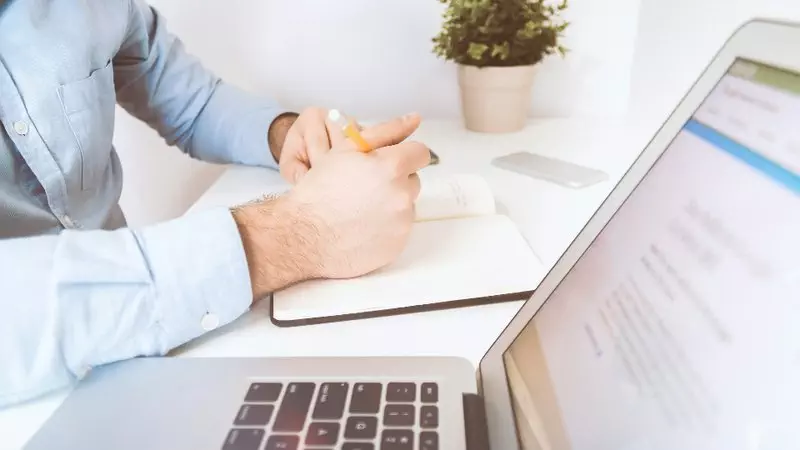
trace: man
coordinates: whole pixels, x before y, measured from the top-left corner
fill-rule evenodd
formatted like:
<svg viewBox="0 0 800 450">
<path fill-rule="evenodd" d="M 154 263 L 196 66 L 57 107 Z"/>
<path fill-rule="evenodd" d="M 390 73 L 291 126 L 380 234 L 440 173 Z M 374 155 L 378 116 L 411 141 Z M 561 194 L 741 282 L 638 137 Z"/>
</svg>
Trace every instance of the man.
<svg viewBox="0 0 800 450">
<path fill-rule="evenodd" d="M 297 116 L 272 103 L 250 97 L 207 72 L 164 27 L 163 18 L 141 0 L 11 0 L 0 4 L 0 233 L 0 368 L 0 406 L 32 398 L 80 379 L 91 367 L 143 355 L 158 355 L 239 317 L 253 302 L 282 287 L 311 278 L 359 276 L 387 264 L 402 251 L 408 235 L 420 182 L 414 173 L 429 163 L 429 153 L 422 144 L 404 141 L 420 123 L 415 114 L 364 130 L 364 137 L 377 149 L 370 154 L 359 153 L 335 130 L 326 128 L 324 111 L 313 108 Z M 122 181 L 120 164 L 112 145 L 115 102 L 157 130 L 163 138 L 193 157 L 207 161 L 277 167 L 295 186 L 282 198 L 255 202 L 234 210 L 216 209 L 138 230 L 127 229 L 118 204 Z"/>
</svg>

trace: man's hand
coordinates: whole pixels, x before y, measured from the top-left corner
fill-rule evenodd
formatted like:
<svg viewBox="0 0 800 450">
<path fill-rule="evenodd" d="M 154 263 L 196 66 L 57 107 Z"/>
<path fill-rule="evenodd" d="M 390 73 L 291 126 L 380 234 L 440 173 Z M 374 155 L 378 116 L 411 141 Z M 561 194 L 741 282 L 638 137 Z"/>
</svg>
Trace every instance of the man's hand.
<svg viewBox="0 0 800 450">
<path fill-rule="evenodd" d="M 324 155 L 333 147 L 343 143 L 344 139 L 342 132 L 327 120 L 327 110 L 315 107 L 304 110 L 299 116 L 289 115 L 280 117 L 271 125 L 269 135 L 270 148 L 275 159 L 279 164 L 281 174 L 288 182 L 295 184 L 312 166 L 318 159 Z"/>
<path fill-rule="evenodd" d="M 280 198 L 246 206 L 234 212 L 234 217 L 240 229 L 250 269 L 254 297 L 258 298 L 288 285 L 311 278 L 349 278 L 371 272 L 392 262 L 404 249 L 414 218 L 414 203 L 420 191 L 420 182 L 416 172 L 430 163 L 430 153 L 424 144 L 404 141 L 419 126 L 419 116 L 411 115 L 364 130 L 362 135 L 376 151 L 361 154 L 349 141 L 341 140 L 324 158 L 320 158 L 288 194 Z"/>
<path fill-rule="evenodd" d="M 276 117 L 270 125 L 268 131 L 268 142 L 269 150 L 273 158 L 277 163 L 279 161 L 282 149 L 290 130 L 299 117 L 298 113 L 287 112 Z"/>
</svg>

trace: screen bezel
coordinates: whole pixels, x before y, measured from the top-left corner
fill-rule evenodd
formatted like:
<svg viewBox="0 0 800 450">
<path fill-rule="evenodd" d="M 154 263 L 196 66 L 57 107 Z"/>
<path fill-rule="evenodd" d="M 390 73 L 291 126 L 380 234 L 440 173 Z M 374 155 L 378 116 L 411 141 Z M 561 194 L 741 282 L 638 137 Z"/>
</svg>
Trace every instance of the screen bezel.
<svg viewBox="0 0 800 450">
<path fill-rule="evenodd" d="M 800 24 L 768 19 L 753 19 L 740 26 L 725 43 L 618 183 L 542 281 L 531 298 L 527 301 L 495 341 L 481 360 L 478 370 L 478 384 L 485 401 L 491 449 L 519 449 L 519 444 L 503 358 L 505 352 L 586 250 L 647 173 L 737 59 L 743 59 L 800 73 L 800 53 L 792 43 L 800 44 Z"/>
</svg>

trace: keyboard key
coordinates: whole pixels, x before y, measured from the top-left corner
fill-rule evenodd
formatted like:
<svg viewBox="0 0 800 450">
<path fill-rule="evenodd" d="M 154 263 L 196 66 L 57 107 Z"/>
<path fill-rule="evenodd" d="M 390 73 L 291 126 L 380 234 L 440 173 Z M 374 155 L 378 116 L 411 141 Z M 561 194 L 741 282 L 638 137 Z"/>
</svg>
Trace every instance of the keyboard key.
<svg viewBox="0 0 800 450">
<path fill-rule="evenodd" d="M 381 435 L 380 446 L 380 450 L 413 450 L 414 445 L 413 438 L 414 438 L 413 431 L 409 430 L 393 430 L 384 430 Z"/>
<path fill-rule="evenodd" d="M 358 442 L 347 442 L 343 444 L 343 445 L 341 450 L 375 450 L 374 443 Z"/>
<path fill-rule="evenodd" d="M 245 402 L 275 402 L 279 398 L 282 387 L 282 383 L 252 383 L 245 397 Z"/>
<path fill-rule="evenodd" d="M 438 384 L 430 382 L 426 382 L 421 384 L 421 402 L 426 403 L 434 403 L 438 402 Z"/>
<path fill-rule="evenodd" d="M 346 423 L 344 435 L 346 439 L 372 439 L 376 437 L 377 433 L 377 417 L 364 417 L 354 416 L 348 418 Z"/>
<path fill-rule="evenodd" d="M 234 422 L 235 425 L 246 426 L 266 426 L 270 421 L 274 408 L 274 406 L 270 404 L 246 404 L 241 406 Z"/>
<path fill-rule="evenodd" d="M 350 406 L 350 412 L 356 414 L 377 414 L 380 407 L 382 387 L 380 383 L 355 383 L 353 391 Z"/>
<path fill-rule="evenodd" d="M 428 431 L 424 431 L 420 433 L 419 450 L 439 450 L 438 434 L 435 432 Z"/>
<path fill-rule="evenodd" d="M 389 383 L 387 388 L 386 399 L 389 402 L 414 402 L 416 398 L 416 385 L 413 383 Z"/>
<path fill-rule="evenodd" d="M 229 432 L 223 445 L 222 450 L 259 450 L 262 441 L 265 433 L 264 429 L 243 429 L 234 429 Z"/>
<path fill-rule="evenodd" d="M 287 387 L 286 392 L 281 403 L 272 429 L 279 432 L 287 431 L 298 432 L 303 429 L 310 407 L 315 388 L 315 384 L 310 382 L 298 382 L 296 383 L 290 383 Z"/>
<path fill-rule="evenodd" d="M 267 441 L 266 448 L 265 446 L 264 450 L 297 450 L 299 446 L 299 437 L 292 435 L 271 435 Z"/>
<path fill-rule="evenodd" d="M 312 422 L 309 426 L 306 436 L 305 443 L 307 445 L 336 445 L 340 428 L 340 424 L 336 422 Z"/>
<path fill-rule="evenodd" d="M 420 426 L 423 428 L 434 428 L 438 426 L 438 408 L 435 406 L 422 406 L 420 414 Z"/>
<path fill-rule="evenodd" d="M 313 419 L 342 419 L 349 386 L 347 383 L 323 383 L 320 388 L 313 414 Z"/>
<path fill-rule="evenodd" d="M 386 426 L 413 426 L 415 421 L 415 409 L 414 405 L 402 404 L 389 404 L 385 406 L 383 418 L 383 424 Z"/>
</svg>

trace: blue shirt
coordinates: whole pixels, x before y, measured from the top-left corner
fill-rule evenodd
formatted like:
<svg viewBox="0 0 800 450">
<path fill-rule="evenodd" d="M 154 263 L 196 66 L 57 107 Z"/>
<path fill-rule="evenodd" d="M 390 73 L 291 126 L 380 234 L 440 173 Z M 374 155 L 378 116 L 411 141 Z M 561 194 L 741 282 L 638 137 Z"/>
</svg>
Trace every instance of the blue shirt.
<svg viewBox="0 0 800 450">
<path fill-rule="evenodd" d="M 161 355 L 217 326 L 231 322 L 247 310 L 253 297 L 241 239 L 228 209 L 211 210 L 142 229 L 128 229 L 118 203 L 123 180 L 120 162 L 112 144 L 116 103 L 152 127 L 168 142 L 194 158 L 212 162 L 276 167 L 267 142 L 268 125 L 284 110 L 273 101 L 257 99 L 223 82 L 182 49 L 180 41 L 166 30 L 163 17 L 141 0 L 51 1 L 8 0 L 0 4 L 0 304 L 0 407 L 71 385 L 93 366 L 143 355 Z"/>
</svg>

